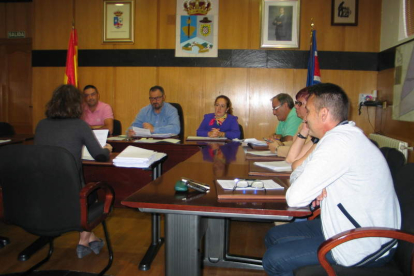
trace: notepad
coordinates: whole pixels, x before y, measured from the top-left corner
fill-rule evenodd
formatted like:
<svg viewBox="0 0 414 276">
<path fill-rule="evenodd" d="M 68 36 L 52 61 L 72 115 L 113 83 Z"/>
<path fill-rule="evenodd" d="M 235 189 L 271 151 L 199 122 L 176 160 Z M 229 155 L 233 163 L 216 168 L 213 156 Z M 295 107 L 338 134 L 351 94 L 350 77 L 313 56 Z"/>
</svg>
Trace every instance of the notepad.
<svg viewBox="0 0 414 276">
<path fill-rule="evenodd" d="M 255 165 L 262 167 L 264 167 L 277 172 L 290 172 L 292 171 L 291 164 L 286 162 L 287 161 L 273 161 L 271 162 L 254 162 Z"/>
<path fill-rule="evenodd" d="M 106 143 L 109 130 L 107 129 L 94 129 L 93 132 L 99 143 L 102 147 L 105 146 Z M 82 159 L 85 160 L 94 160 L 94 159 L 91 155 L 86 147 L 87 146 L 83 146 L 82 151 Z"/>
<path fill-rule="evenodd" d="M 284 187 L 270 179 L 266 180 L 259 180 L 262 181 L 266 190 L 271 190 L 284 189 Z M 233 190 L 235 185 L 235 180 L 217 180 L 217 183 L 225 190 Z M 245 188 L 238 188 L 235 190 L 255 190 L 255 188 L 249 187 Z"/>
</svg>

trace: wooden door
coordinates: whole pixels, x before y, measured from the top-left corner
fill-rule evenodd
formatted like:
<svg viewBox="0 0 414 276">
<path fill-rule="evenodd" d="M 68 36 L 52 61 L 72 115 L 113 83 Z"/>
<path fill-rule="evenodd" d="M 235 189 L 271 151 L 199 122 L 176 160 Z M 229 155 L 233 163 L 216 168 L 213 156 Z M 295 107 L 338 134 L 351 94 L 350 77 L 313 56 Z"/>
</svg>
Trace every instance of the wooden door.
<svg viewBox="0 0 414 276">
<path fill-rule="evenodd" d="M 32 75 L 31 58 L 32 42 L 30 38 L 27 39 L 0 39 L 0 105 L 1 109 L 0 114 L 0 121 L 7 122 L 13 125 L 16 133 L 33 133 L 32 118 Z"/>
</svg>

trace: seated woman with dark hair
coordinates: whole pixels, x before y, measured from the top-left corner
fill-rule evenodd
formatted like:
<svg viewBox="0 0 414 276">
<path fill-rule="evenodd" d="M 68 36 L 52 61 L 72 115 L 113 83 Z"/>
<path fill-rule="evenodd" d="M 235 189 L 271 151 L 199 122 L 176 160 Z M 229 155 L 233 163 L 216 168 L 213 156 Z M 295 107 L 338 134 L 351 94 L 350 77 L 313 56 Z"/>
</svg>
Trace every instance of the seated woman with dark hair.
<svg viewBox="0 0 414 276">
<path fill-rule="evenodd" d="M 232 105 L 230 100 L 227 96 L 221 95 L 215 99 L 215 113 L 211 113 L 204 115 L 204 119 L 197 130 L 197 136 L 216 138 L 225 137 L 231 139 L 240 138 L 240 131 L 238 122 L 237 117 L 232 115 L 233 112 Z"/>
<path fill-rule="evenodd" d="M 51 99 L 47 104 L 45 113 L 47 118 L 40 121 L 36 127 L 35 136 L 35 145 L 45 145 L 62 147 L 71 152 L 75 159 L 79 171 L 79 175 L 83 183 L 82 164 L 81 159 L 83 146 L 85 145 L 92 156 L 98 161 L 107 161 L 112 148 L 108 143 L 102 148 L 88 124 L 80 118 L 82 114 L 82 96 L 80 91 L 72 85 L 61 85 L 54 91 Z M 93 252 L 98 255 L 104 244 L 103 240 L 96 237 L 93 232 L 87 232 L 85 231 L 80 233 L 80 239 L 77 248 L 77 253 L 79 259 Z"/>
</svg>

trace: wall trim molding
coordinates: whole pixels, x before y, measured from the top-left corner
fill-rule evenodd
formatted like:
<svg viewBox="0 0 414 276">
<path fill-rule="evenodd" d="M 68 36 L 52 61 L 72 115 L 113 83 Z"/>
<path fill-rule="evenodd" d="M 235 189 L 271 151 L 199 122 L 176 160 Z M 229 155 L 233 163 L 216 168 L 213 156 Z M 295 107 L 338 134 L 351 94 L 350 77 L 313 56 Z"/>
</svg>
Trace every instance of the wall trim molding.
<svg viewBox="0 0 414 276">
<path fill-rule="evenodd" d="M 175 49 L 119 49 L 117 50 L 78 50 L 79 58 L 78 62 L 80 67 L 213 67 L 236 68 L 270 68 L 293 69 L 306 69 L 308 61 L 309 51 L 291 50 L 218 50 L 218 58 L 183 58 L 174 56 Z M 394 67 L 395 49 L 379 53 L 369 52 L 350 52 L 328 51 L 318 51 L 320 69 L 335 70 L 350 70 L 373 71 L 380 71 Z M 64 67 L 66 60 L 66 50 L 32 50 L 32 67 Z"/>
</svg>

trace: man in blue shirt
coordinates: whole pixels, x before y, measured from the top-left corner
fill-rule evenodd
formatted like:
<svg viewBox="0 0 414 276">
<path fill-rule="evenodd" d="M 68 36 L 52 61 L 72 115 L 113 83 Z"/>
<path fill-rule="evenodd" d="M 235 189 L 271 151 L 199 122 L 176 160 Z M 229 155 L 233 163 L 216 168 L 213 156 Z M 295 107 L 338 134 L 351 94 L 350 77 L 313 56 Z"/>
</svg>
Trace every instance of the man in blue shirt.
<svg viewBox="0 0 414 276">
<path fill-rule="evenodd" d="M 180 130 L 180 126 L 179 117 L 178 113 L 175 107 L 170 104 L 165 102 L 166 96 L 164 90 L 161 86 L 153 86 L 149 92 L 149 96 L 150 104 L 141 109 L 128 131 L 128 136 L 134 136 L 137 134 L 133 131 L 132 127 L 137 127 L 142 128 L 149 129 L 152 134 L 160 134 L 164 133 L 179 134 Z"/>
</svg>

